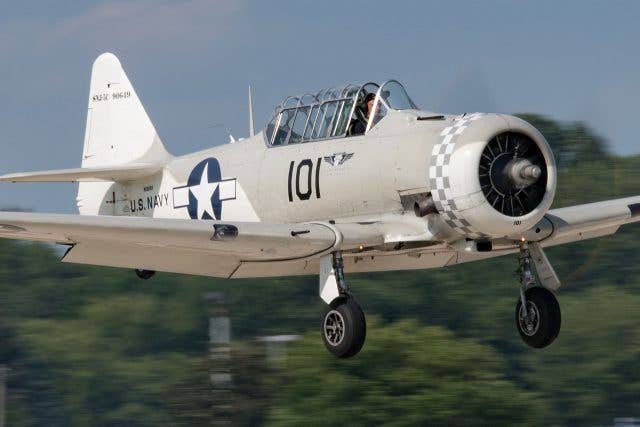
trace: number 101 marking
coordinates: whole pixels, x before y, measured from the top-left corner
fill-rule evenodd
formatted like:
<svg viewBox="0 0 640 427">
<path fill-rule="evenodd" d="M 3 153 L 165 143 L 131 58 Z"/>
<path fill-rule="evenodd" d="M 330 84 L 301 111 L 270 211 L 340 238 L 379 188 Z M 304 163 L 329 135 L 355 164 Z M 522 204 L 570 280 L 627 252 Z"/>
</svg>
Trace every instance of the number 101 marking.
<svg viewBox="0 0 640 427">
<path fill-rule="evenodd" d="M 320 189 L 319 177 L 322 158 L 319 157 L 315 165 L 315 174 L 314 171 L 314 165 L 312 159 L 305 159 L 299 162 L 295 171 L 295 196 L 300 200 L 309 200 L 311 197 L 315 186 L 315 194 L 317 199 L 321 198 Z M 288 197 L 290 202 L 294 202 L 293 185 L 293 178 L 295 161 L 291 161 L 290 163 L 288 175 Z M 311 184 L 315 181 L 315 185 Z"/>
</svg>

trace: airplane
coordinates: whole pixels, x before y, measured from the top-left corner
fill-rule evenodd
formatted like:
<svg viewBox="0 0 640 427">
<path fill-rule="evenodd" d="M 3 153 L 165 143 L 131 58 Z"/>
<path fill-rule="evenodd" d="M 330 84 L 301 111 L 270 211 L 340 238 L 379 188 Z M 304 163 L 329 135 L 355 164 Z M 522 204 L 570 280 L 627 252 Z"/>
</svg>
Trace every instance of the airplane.
<svg viewBox="0 0 640 427">
<path fill-rule="evenodd" d="M 248 278 L 308 275 L 319 276 L 319 296 L 326 305 L 321 320 L 321 335 L 327 351 L 340 358 L 352 357 L 362 349 L 366 335 L 366 319 L 346 280 L 345 273 L 438 268 L 517 253 L 520 288 L 515 310 L 515 325 L 523 341 L 534 349 L 551 345 L 561 329 L 561 312 L 555 293 L 561 284 L 544 251 L 546 247 L 613 234 L 621 225 L 640 221 L 640 196 L 550 210 L 557 184 L 557 169 L 553 154 L 543 135 L 529 123 L 512 115 L 483 113 L 448 115 L 418 109 L 398 80 L 346 86 L 284 99 L 263 131 L 255 132 L 249 91 L 250 136 L 184 156 L 171 156 L 164 146 L 117 57 L 105 52 L 93 64 L 81 168 L 0 175 L 1 182 L 78 182 L 77 215 L 12 212 L 0 212 L 0 238 L 51 242 L 68 246 L 61 262 L 130 268 L 142 279 L 149 279 L 158 271 L 228 278 Z"/>
</svg>

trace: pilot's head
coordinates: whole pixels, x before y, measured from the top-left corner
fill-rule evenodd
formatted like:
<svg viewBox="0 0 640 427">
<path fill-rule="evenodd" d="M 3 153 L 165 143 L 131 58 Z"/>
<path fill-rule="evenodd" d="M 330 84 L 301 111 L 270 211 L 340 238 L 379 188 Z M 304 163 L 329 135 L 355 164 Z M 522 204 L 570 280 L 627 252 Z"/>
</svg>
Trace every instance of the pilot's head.
<svg viewBox="0 0 640 427">
<path fill-rule="evenodd" d="M 364 100 L 365 111 L 367 119 L 369 117 L 373 109 L 373 105 L 375 100 L 375 95 L 374 93 L 371 93 L 367 94 Z"/>
</svg>

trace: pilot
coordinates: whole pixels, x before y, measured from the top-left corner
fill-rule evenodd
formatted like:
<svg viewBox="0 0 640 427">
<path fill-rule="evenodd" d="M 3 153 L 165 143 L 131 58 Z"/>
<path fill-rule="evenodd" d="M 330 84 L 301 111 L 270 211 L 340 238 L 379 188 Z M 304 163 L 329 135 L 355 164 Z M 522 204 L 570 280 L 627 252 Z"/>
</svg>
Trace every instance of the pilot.
<svg viewBox="0 0 640 427">
<path fill-rule="evenodd" d="M 374 107 L 375 97 L 375 93 L 368 93 L 365 98 L 360 109 L 364 111 L 364 118 L 361 113 L 356 115 L 358 116 L 352 119 L 349 128 L 348 135 L 352 136 L 364 134 L 366 130 L 368 122 L 372 113 Z"/>
</svg>

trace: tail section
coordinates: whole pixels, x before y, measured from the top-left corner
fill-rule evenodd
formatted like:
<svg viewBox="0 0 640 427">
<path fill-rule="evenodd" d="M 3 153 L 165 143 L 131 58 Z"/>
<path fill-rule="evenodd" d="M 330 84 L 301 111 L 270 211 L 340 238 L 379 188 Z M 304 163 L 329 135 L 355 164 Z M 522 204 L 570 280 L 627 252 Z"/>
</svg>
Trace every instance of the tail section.
<svg viewBox="0 0 640 427">
<path fill-rule="evenodd" d="M 82 168 L 96 168 L 123 167 L 134 164 L 144 164 L 161 168 L 170 157 L 158 135 L 117 57 L 110 53 L 104 53 L 95 60 L 92 71 L 82 162 Z M 111 205 L 105 205 L 104 201 L 115 197 L 120 184 L 100 182 L 80 182 L 77 201 L 80 213 L 89 215 L 102 214 L 113 214 Z"/>
<path fill-rule="evenodd" d="M 109 53 L 104 53 L 97 58 L 93 65 L 82 163 L 82 167 L 100 167 L 121 165 L 133 162 L 164 162 L 169 156 L 166 150 L 117 57 Z"/>
</svg>

